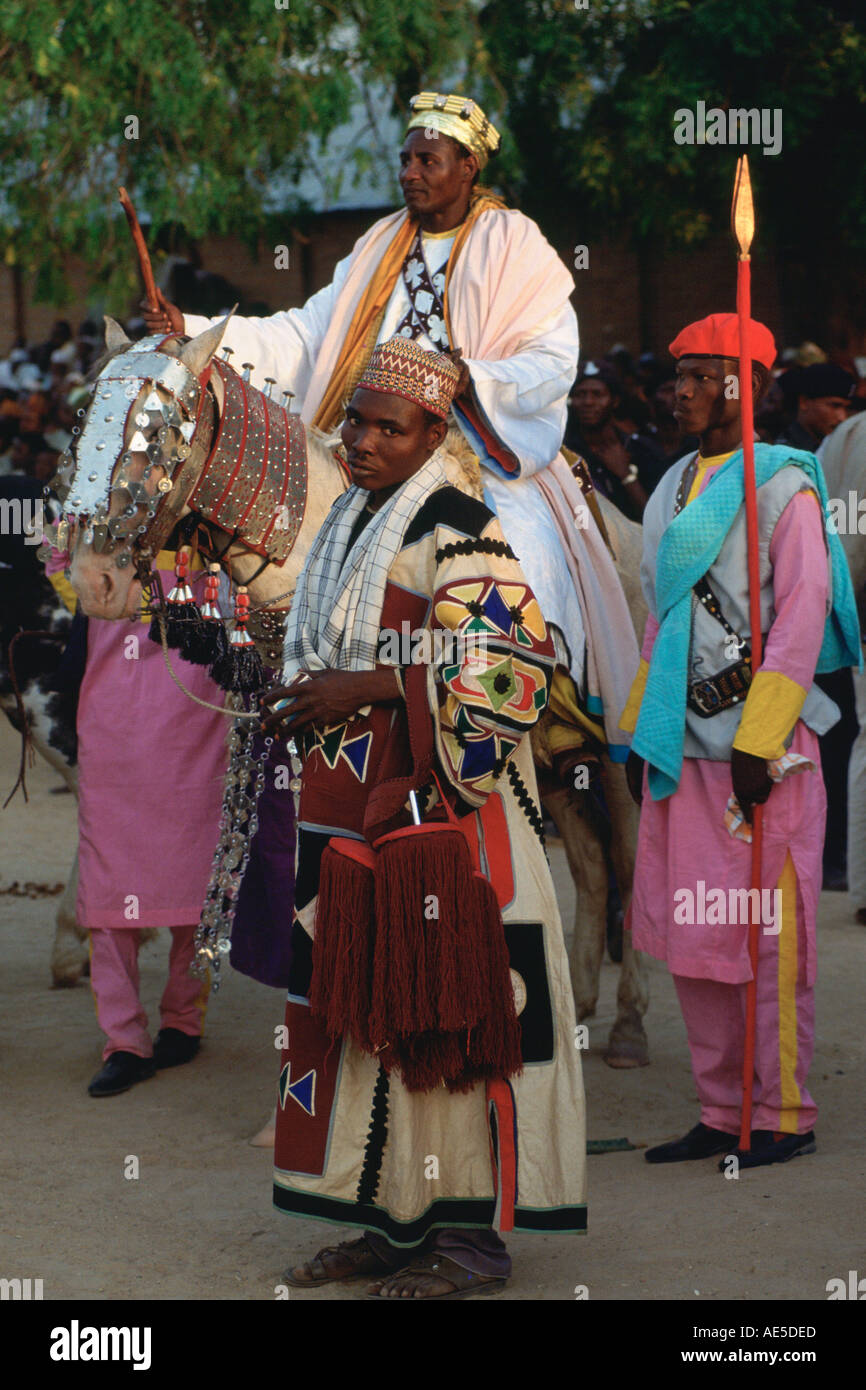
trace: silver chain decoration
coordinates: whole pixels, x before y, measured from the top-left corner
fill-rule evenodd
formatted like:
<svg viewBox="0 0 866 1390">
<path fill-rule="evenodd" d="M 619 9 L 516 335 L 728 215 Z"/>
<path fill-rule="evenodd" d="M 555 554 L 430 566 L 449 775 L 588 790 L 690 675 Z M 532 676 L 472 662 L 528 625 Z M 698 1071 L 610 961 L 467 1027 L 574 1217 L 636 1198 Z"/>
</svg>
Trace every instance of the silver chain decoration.
<svg viewBox="0 0 866 1390">
<path fill-rule="evenodd" d="M 257 727 L 243 709 L 243 696 L 230 693 L 226 702 L 238 716 L 228 739 L 230 757 L 225 782 L 219 837 L 200 921 L 195 935 L 196 959 L 191 972 L 202 978 L 212 977 L 212 990 L 219 990 L 221 965 L 231 948 L 231 932 L 241 885 L 249 862 L 252 841 L 258 829 L 258 802 L 263 790 L 267 764 L 274 741 L 273 735 L 266 735 L 262 752 L 257 757 L 251 752 Z M 297 807 L 301 766 L 293 741 L 288 743 L 292 774 L 289 785 Z"/>
</svg>

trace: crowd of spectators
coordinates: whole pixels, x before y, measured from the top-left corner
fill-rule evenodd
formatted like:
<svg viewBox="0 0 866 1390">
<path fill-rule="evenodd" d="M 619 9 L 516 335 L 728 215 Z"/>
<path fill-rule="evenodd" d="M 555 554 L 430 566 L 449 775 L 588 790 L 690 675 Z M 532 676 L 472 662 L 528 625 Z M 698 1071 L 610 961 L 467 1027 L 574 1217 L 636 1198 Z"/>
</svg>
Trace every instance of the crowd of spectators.
<svg viewBox="0 0 866 1390">
<path fill-rule="evenodd" d="M 18 471 L 44 483 L 56 473 L 58 458 L 71 441 L 77 410 L 89 403 L 90 393 L 85 384 L 86 375 L 103 350 L 104 342 L 101 327 L 87 318 L 80 325 L 76 335 L 67 320 L 57 320 L 45 342 L 29 346 L 19 339 L 0 363 L 0 476 Z"/>
<path fill-rule="evenodd" d="M 639 522 L 650 494 L 671 462 L 699 446 L 696 439 L 681 434 L 675 415 L 675 379 L 672 362 L 644 352 L 637 360 L 621 345 L 602 357 L 584 362 L 570 396 L 565 445 L 587 462 L 594 485 L 630 518 Z M 814 452 L 833 429 L 854 411 L 866 408 L 866 377 L 860 375 L 854 362 L 836 363 L 812 342 L 782 352 L 768 390 L 757 411 L 755 423 L 758 436 L 766 443 L 784 442 Z"/>
<path fill-rule="evenodd" d="M 595 486 L 631 518 L 639 521 L 647 500 L 670 462 L 697 446 L 697 440 L 681 434 L 675 415 L 675 382 L 672 363 L 647 352 L 636 359 L 621 345 L 601 357 L 584 362 L 570 397 L 565 446 L 586 460 Z M 0 475 L 18 471 L 45 482 L 55 474 L 59 456 L 70 444 L 77 411 L 91 399 L 84 380 L 105 345 L 101 326 L 86 318 L 75 333 L 67 320 L 57 320 L 45 342 L 29 347 L 19 340 L 0 364 Z M 786 442 L 800 449 L 817 450 L 825 437 L 854 410 L 866 408 L 866 377 L 858 376 L 855 363 L 835 364 L 813 343 L 784 351 L 756 416 L 756 430 L 764 442 Z M 125 327 L 134 340 L 145 331 L 143 320 L 134 318 Z"/>
</svg>

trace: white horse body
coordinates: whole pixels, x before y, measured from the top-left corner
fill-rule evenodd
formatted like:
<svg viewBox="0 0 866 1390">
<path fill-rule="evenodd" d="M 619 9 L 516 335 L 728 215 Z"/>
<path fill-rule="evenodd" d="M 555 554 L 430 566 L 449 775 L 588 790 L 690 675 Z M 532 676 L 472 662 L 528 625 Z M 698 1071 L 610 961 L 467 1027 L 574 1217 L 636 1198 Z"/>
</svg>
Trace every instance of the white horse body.
<svg viewBox="0 0 866 1390">
<path fill-rule="evenodd" d="M 579 895 L 571 967 L 579 1018 L 591 1014 L 595 1008 L 606 918 L 607 870 L 598 827 L 584 802 L 557 793 L 548 803 L 560 830 Z M 306 507 L 294 544 L 285 562 L 261 567 L 261 557 L 244 546 L 243 535 L 219 558 L 235 583 L 248 584 L 251 606 L 272 605 L 275 611 L 287 609 L 306 555 L 334 500 L 346 486 L 345 476 L 324 438 L 309 427 L 306 431 L 307 469 Z M 116 565 L 117 545 L 99 551 L 87 542 L 87 517 L 75 527 L 70 576 L 85 615 L 116 620 L 138 614 L 141 586 L 134 564 Z M 648 1060 L 641 1019 L 646 1007 L 646 988 L 642 970 L 626 941 L 618 999 L 618 1013 L 607 1055 L 613 1066 L 642 1065 Z M 604 776 L 613 827 L 612 853 L 624 902 L 629 895 L 636 842 L 636 813 L 626 792 L 622 770 L 606 762 Z M 599 498 L 619 575 L 640 637 L 646 612 L 639 586 L 640 528 L 627 521 L 617 510 Z M 147 493 L 134 518 L 145 528 L 145 517 L 152 517 L 156 490 L 169 473 L 164 463 L 148 466 L 148 453 L 131 447 L 135 440 L 133 418 L 151 387 L 147 385 L 129 415 L 130 422 L 120 448 L 127 451 L 127 477 Z M 218 347 L 226 324 L 211 327 L 186 344 L 170 343 L 160 351 L 179 358 L 198 379 L 204 375 Z M 482 489 L 477 460 L 468 459 L 462 435 L 453 429 L 444 444 L 449 474 L 454 484 L 478 497 Z M 107 475 L 105 519 L 124 515 L 120 493 L 110 483 L 120 459 L 119 453 Z M 79 445 L 75 477 L 94 465 L 95 455 L 87 452 L 87 424 Z M 128 341 L 118 327 L 107 321 L 108 348 L 123 351 Z M 222 410 L 224 397 L 218 372 L 209 377 L 217 421 Z M 116 354 L 109 365 L 114 379 L 123 370 L 123 358 Z M 186 502 L 174 512 L 176 522 L 191 514 Z"/>
</svg>

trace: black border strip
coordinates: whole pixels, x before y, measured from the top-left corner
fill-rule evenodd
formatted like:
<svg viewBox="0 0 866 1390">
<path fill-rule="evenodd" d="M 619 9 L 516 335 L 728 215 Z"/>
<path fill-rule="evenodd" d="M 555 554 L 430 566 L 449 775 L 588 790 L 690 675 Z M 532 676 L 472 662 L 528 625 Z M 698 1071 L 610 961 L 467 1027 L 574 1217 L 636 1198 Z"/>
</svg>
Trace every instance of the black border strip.
<svg viewBox="0 0 866 1390">
<path fill-rule="evenodd" d="M 495 1199 L 438 1200 L 433 1202 L 422 1216 L 410 1222 L 399 1222 L 382 1209 L 369 1204 L 348 1202 L 285 1188 L 274 1184 L 274 1207 L 287 1214 L 325 1220 L 341 1226 L 356 1226 L 378 1232 L 397 1246 L 412 1246 L 421 1243 L 433 1228 L 456 1226 L 491 1227 L 494 1219 Z M 587 1229 L 587 1206 L 560 1207 L 541 1210 L 526 1209 L 516 1206 L 514 1227 L 516 1231 L 580 1233 Z"/>
</svg>

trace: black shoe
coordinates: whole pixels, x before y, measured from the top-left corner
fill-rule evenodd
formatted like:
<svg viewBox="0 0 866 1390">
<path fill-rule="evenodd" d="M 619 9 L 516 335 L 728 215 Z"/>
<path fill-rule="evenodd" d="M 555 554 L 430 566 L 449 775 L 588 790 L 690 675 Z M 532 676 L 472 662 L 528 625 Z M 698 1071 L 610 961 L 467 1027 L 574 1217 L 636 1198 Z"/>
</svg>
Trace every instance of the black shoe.
<svg viewBox="0 0 866 1390">
<path fill-rule="evenodd" d="M 822 891 L 847 892 L 848 886 L 847 869 L 832 866 L 823 870 Z"/>
<path fill-rule="evenodd" d="M 156 1069 L 162 1069 L 179 1066 L 189 1062 L 196 1056 L 200 1048 L 201 1040 L 199 1036 L 186 1034 L 180 1030 L 172 1028 L 163 1028 L 157 1035 L 154 1045 L 154 1061 Z"/>
<path fill-rule="evenodd" d="M 810 1131 L 804 1134 L 782 1134 L 777 1136 L 773 1131 L 763 1130 L 753 1130 L 751 1134 L 751 1146 L 748 1152 L 738 1148 L 731 1150 L 719 1164 L 720 1171 L 725 1171 L 726 1160 L 733 1155 L 741 1168 L 753 1168 L 788 1161 L 797 1156 L 809 1154 L 816 1152 L 816 1144 L 814 1132 Z"/>
<path fill-rule="evenodd" d="M 693 1129 L 680 1139 L 648 1149 L 644 1156 L 648 1163 L 667 1163 L 701 1159 L 721 1153 L 729 1152 L 738 1139 L 737 1135 L 716 1130 L 699 1122 Z"/>
<path fill-rule="evenodd" d="M 88 1086 L 88 1091 L 91 1096 L 98 1098 L 110 1096 L 124 1092 L 139 1082 L 152 1077 L 156 1069 L 152 1058 L 144 1058 L 126 1051 L 119 1050 L 112 1053 Z"/>
</svg>

